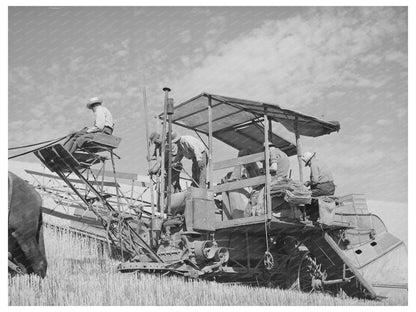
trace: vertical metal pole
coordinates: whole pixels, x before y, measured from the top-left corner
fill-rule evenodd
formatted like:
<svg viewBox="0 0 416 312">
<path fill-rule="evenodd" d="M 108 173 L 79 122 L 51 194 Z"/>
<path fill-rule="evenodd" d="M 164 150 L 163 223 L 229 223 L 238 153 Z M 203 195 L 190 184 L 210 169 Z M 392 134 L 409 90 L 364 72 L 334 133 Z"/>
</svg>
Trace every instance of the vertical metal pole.
<svg viewBox="0 0 416 312">
<path fill-rule="evenodd" d="M 174 111 L 174 102 L 172 98 L 169 98 L 168 101 L 167 109 L 168 125 L 168 138 L 167 136 L 168 143 L 168 147 L 167 151 L 168 155 L 168 160 L 167 181 L 167 206 L 168 210 L 167 211 L 169 215 L 171 211 L 171 194 L 172 188 L 171 190 L 172 182 L 172 129 L 172 118 Z"/>
<path fill-rule="evenodd" d="M 157 196 L 156 211 L 161 211 L 160 206 L 161 208 L 161 201 L 160 203 L 161 195 L 161 178 L 160 180 L 161 175 L 157 175 L 156 178 L 156 188 Z M 161 131 L 160 129 L 161 127 L 161 122 L 159 118 L 157 118 L 156 121 L 156 130 L 160 135 Z M 156 153 L 156 160 L 157 164 L 159 164 L 161 160 L 160 158 L 161 150 L 157 150 Z"/>
<path fill-rule="evenodd" d="M 264 129 L 264 137 L 265 145 L 264 143 L 265 151 L 265 160 L 266 182 L 265 186 L 266 196 L 266 206 L 265 204 L 266 209 L 265 213 L 267 216 L 267 220 L 271 220 L 272 209 L 270 191 L 271 180 L 270 169 L 270 151 L 268 143 L 269 141 L 269 133 L 267 129 Z M 268 126 L 269 122 L 267 114 L 267 110 L 265 108 L 264 120 L 264 124 Z"/>
<path fill-rule="evenodd" d="M 245 233 L 246 245 L 247 261 L 247 265 L 249 270 L 251 269 L 251 262 L 250 259 L 251 261 L 250 256 L 249 239 L 248 232 L 246 229 Z"/>
<path fill-rule="evenodd" d="M 165 91 L 164 106 L 163 125 L 162 129 L 161 148 L 161 166 L 160 197 L 160 211 L 163 216 L 164 212 L 165 200 L 165 177 L 164 179 L 165 171 L 165 167 L 166 145 L 165 143 L 166 139 L 166 134 L 167 112 L 167 108 L 168 104 L 169 92 L 172 91 L 168 88 L 167 87 L 163 88 L 164 93 Z"/>
<path fill-rule="evenodd" d="M 143 99 L 145 118 L 145 126 L 146 142 L 147 150 L 148 168 L 151 169 L 151 164 L 150 160 L 151 156 L 150 154 L 149 137 L 149 133 L 148 112 L 147 99 L 146 92 L 146 88 L 143 88 Z M 153 244 L 153 235 L 154 219 L 155 215 L 154 194 L 154 190 L 152 182 L 152 179 L 149 179 L 149 185 L 151 204 L 151 241 Z M 133 194 L 134 180 L 132 180 L 131 198 L 133 198 Z"/>
<path fill-rule="evenodd" d="M 110 151 L 111 161 L 116 190 L 118 213 L 117 221 L 118 227 L 118 236 L 119 242 L 121 249 L 121 253 L 122 259 L 124 259 L 123 242 L 121 235 L 122 235 L 121 207 L 120 202 L 120 197 L 118 183 L 116 174 L 114 158 L 113 153 L 114 152 Z M 103 174 L 104 176 L 104 171 Z"/>
<path fill-rule="evenodd" d="M 302 155 L 301 145 L 300 140 L 300 136 L 298 130 L 298 117 L 295 117 L 295 137 L 296 141 L 297 155 L 299 170 L 299 179 L 303 184 L 303 172 Z"/>
<path fill-rule="evenodd" d="M 209 184 L 209 188 L 213 188 L 213 177 L 212 158 L 212 154 L 213 146 L 212 148 L 213 143 L 212 130 L 212 100 L 210 95 L 208 98 L 208 117 L 209 131 L 208 136 L 209 134 L 208 143 L 208 149 L 209 147 L 208 156 L 209 171 L 208 176 Z"/>
</svg>

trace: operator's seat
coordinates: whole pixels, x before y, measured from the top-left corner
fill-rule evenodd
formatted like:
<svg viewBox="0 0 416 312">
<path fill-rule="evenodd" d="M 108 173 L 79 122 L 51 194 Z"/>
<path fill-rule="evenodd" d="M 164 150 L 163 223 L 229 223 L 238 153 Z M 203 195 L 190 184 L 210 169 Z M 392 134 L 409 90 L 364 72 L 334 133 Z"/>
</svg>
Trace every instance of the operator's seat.
<svg viewBox="0 0 416 312">
<path fill-rule="evenodd" d="M 121 141 L 121 138 L 106 134 L 100 133 L 95 133 L 92 139 L 82 145 L 83 146 L 72 154 L 67 151 L 60 143 L 46 147 L 34 152 L 34 153 L 42 162 L 47 168 L 53 172 L 61 171 L 62 172 L 70 172 L 74 170 L 82 170 L 109 159 L 105 156 L 96 154 L 100 152 L 107 152 L 111 153 L 111 158 L 113 154 L 113 149 L 117 148 Z"/>
<path fill-rule="evenodd" d="M 84 144 L 81 148 L 81 150 L 91 153 L 96 153 L 100 152 L 111 151 L 119 146 L 121 139 L 122 138 L 111 135 L 99 132 L 93 134 L 93 138 Z"/>
</svg>

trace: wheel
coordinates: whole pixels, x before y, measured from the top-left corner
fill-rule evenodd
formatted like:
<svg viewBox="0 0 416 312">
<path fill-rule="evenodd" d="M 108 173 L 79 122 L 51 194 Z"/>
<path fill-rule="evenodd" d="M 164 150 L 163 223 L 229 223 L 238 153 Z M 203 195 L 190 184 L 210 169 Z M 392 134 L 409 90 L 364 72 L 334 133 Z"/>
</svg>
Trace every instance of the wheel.
<svg viewBox="0 0 416 312">
<path fill-rule="evenodd" d="M 291 288 L 296 288 L 301 291 L 309 293 L 317 291 L 322 291 L 323 293 L 324 289 L 322 281 L 325 280 L 326 274 L 322 269 L 320 264 L 316 260 L 315 258 L 308 253 L 305 253 L 300 261 L 297 273 L 297 278 L 296 283 Z"/>
</svg>

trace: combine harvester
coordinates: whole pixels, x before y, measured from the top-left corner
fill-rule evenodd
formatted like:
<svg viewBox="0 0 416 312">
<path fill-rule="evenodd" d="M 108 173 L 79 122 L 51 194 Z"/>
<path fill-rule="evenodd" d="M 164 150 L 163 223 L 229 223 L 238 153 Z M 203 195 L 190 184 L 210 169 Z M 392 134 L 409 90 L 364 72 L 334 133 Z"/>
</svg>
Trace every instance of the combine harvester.
<svg viewBox="0 0 416 312">
<path fill-rule="evenodd" d="M 57 174 L 81 200 L 81 207 L 94 214 L 101 223 L 111 244 L 121 251 L 122 261 L 118 267 L 119 272 L 142 272 L 180 275 L 185 277 L 232 283 L 242 283 L 287 289 L 298 289 L 305 292 L 320 291 L 336 294 L 341 291 L 351 297 L 375 299 L 407 294 L 407 249 L 403 242 L 388 232 L 381 219 L 368 211 L 364 195 L 354 194 L 313 199 L 319 203 L 319 218 L 312 222 L 305 212 L 305 204 L 311 203 L 311 196 L 297 196 L 293 185 L 303 185 L 300 136 L 317 137 L 340 130 L 339 122 L 327 122 L 270 104 L 203 93 L 175 107 L 169 96 L 169 89 L 165 88 L 164 112 L 159 116 L 163 124 L 162 140 L 168 142 L 167 147 L 163 143 L 161 159 L 168 159 L 172 146 L 171 134 L 172 124 L 204 134 L 208 137 L 208 188 L 189 188 L 182 192 L 172 194 L 169 186 L 172 178 L 171 161 L 165 169 L 163 160 L 161 172 L 166 172 L 166 180 L 159 175 L 155 183 L 150 184 L 151 203 L 132 205 L 132 199 L 119 192 L 114 162 L 114 150 L 121 140 L 113 136 L 99 134 L 81 151 L 71 156 L 59 143 L 40 150 L 34 153 L 49 170 Z M 277 180 L 269 174 L 270 151 L 262 146 L 270 141 L 288 155 L 298 157 L 300 183 L 292 180 Z M 238 150 L 243 156 L 227 160 L 214 161 L 213 138 Z M 116 192 L 110 195 L 104 191 L 105 162 L 111 161 Z M 296 145 L 273 132 L 272 122 L 279 123 L 294 134 Z M 220 184 L 214 184 L 213 174 L 229 168 L 232 174 L 227 174 Z M 258 172 L 252 168 L 258 168 L 256 162 L 264 162 L 265 170 Z M 83 185 L 74 186 L 74 178 Z M 100 170 L 91 168 L 101 166 Z"/>
</svg>

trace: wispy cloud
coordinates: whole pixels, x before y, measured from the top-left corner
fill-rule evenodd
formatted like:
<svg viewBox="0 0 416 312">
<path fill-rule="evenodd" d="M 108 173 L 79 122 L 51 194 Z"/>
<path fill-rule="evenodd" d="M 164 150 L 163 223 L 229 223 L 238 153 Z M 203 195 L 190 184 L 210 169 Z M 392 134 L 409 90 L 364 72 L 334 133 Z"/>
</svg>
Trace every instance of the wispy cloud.
<svg viewBox="0 0 416 312">
<path fill-rule="evenodd" d="M 204 91 L 273 103 L 326 119 L 341 121 L 341 133 L 314 139 L 302 138 L 304 149 L 317 151 L 333 170 L 340 193 L 364 190 L 370 197 L 404 201 L 407 194 L 407 9 L 398 7 L 272 8 L 251 7 L 173 8 L 168 7 L 130 8 L 71 7 L 60 10 L 18 7 L 9 9 L 9 145 L 25 144 L 55 137 L 90 124 L 93 116 L 85 107 L 85 100 L 92 96 L 101 96 L 115 117 L 117 134 L 123 138 L 119 153 L 123 158 L 120 169 L 144 172 L 146 168 L 144 146 L 144 122 L 142 106 L 142 87 L 146 85 L 150 114 L 160 113 L 162 106 L 161 87 L 170 86 L 176 104 Z M 235 156 L 227 148 L 221 147 L 226 155 Z"/>
</svg>

